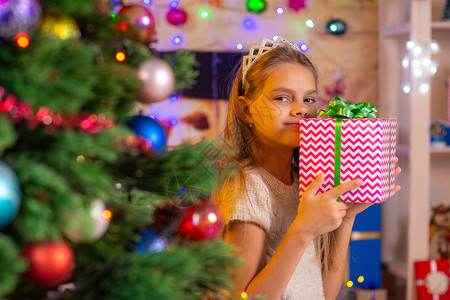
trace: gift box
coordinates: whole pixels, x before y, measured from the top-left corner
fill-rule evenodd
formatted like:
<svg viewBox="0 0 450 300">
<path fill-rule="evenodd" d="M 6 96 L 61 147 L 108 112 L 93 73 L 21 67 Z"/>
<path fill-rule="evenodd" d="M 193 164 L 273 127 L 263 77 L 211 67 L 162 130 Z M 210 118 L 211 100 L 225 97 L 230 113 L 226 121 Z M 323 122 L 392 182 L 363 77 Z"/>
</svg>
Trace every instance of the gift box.
<svg viewBox="0 0 450 300">
<path fill-rule="evenodd" d="M 366 203 L 380 203 L 394 196 L 395 190 L 395 162 L 396 140 L 396 119 L 381 119 L 373 118 L 377 110 L 368 103 L 352 104 L 344 102 L 337 98 L 329 101 L 328 111 L 321 111 L 320 116 L 326 116 L 326 118 L 316 118 L 304 119 L 300 120 L 299 169 L 300 177 L 299 190 L 301 196 L 309 185 L 316 177 L 319 172 L 324 173 L 324 181 L 318 193 L 325 192 L 342 183 L 359 178 L 364 181 L 363 185 L 350 191 L 343 193 L 339 200 L 343 202 Z M 361 117 L 369 116 L 371 118 L 354 118 Z"/>
<path fill-rule="evenodd" d="M 417 261 L 414 263 L 415 269 L 417 300 L 423 300 L 427 299 L 434 300 L 439 300 L 450 299 L 450 260 L 448 259 L 442 259 L 438 260 Z"/>
<path fill-rule="evenodd" d="M 355 292 L 355 296 L 356 300 L 387 300 L 387 290 L 383 289 L 356 289 Z"/>
</svg>

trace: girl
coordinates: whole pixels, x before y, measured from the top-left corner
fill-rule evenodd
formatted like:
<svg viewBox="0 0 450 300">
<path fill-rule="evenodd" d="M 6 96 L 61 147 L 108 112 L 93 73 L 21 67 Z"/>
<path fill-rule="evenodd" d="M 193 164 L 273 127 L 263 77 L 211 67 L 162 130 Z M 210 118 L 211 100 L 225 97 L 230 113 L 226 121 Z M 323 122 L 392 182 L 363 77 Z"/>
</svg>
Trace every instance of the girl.
<svg viewBox="0 0 450 300">
<path fill-rule="evenodd" d="M 225 223 L 224 240 L 237 246 L 238 254 L 243 257 L 243 264 L 239 270 L 239 279 L 236 285 L 236 294 L 245 291 L 249 294 L 263 295 L 268 299 L 335 299 L 342 285 L 350 235 L 355 216 L 369 206 L 365 204 L 354 205 L 335 201 L 341 194 L 363 184 L 360 179 L 344 183 L 323 194 L 316 194 L 322 183 L 322 174 L 318 175 L 299 201 L 298 192 L 299 184 L 297 164 L 293 163 L 293 159 L 298 161 L 299 119 L 316 117 L 317 73 L 313 65 L 297 46 L 280 37 L 274 42 L 265 38 L 260 46 L 253 46 L 240 67 L 230 95 L 225 137 L 238 151 L 233 159 L 239 166 L 239 176 L 228 177 L 214 198 L 224 214 Z"/>
</svg>

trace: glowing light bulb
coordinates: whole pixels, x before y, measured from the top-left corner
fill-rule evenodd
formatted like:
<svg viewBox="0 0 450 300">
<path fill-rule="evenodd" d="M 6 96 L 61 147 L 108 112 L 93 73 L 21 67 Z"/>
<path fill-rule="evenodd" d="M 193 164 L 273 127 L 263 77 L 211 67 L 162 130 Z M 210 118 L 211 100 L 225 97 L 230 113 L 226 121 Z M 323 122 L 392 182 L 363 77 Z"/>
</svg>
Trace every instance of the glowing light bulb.
<svg viewBox="0 0 450 300">
<path fill-rule="evenodd" d="M 173 43 L 176 45 L 180 45 L 181 44 L 183 40 L 181 36 L 175 36 L 173 39 Z"/>
<path fill-rule="evenodd" d="M 420 56 L 418 55 L 422 54 L 423 51 L 422 47 L 418 46 L 416 46 L 412 49 L 412 53 L 417 56 Z"/>
<path fill-rule="evenodd" d="M 282 7 L 278 7 L 276 10 L 277 14 L 282 15 L 284 13 L 284 9 Z"/>
<path fill-rule="evenodd" d="M 360 283 L 364 281 L 364 277 L 363 276 L 359 276 L 358 278 L 358 282 L 360 282 Z"/>
<path fill-rule="evenodd" d="M 353 286 L 353 282 L 351 281 L 347 281 L 347 287 L 352 287 Z"/>
<path fill-rule="evenodd" d="M 308 28 L 313 28 L 315 27 L 315 23 L 310 19 L 306 21 L 305 24 Z"/>
<path fill-rule="evenodd" d="M 411 91 L 411 86 L 406 84 L 407 85 L 404 85 L 402 89 L 405 94 L 409 94 Z"/>
<path fill-rule="evenodd" d="M 28 47 L 30 42 L 29 38 L 26 34 L 22 33 L 19 33 L 16 37 L 16 42 L 19 47 L 24 48 Z"/>
<path fill-rule="evenodd" d="M 415 44 L 413 41 L 407 41 L 406 44 L 406 49 L 408 50 L 412 50 L 414 48 Z"/>
<path fill-rule="evenodd" d="M 112 212 L 108 209 L 104 210 L 102 213 L 102 217 L 106 220 L 112 219 L 111 218 L 112 216 Z"/>
<path fill-rule="evenodd" d="M 276 38 L 277 40 L 279 36 L 277 35 L 274 35 L 272 38 L 275 42 Z"/>
<path fill-rule="evenodd" d="M 427 83 L 423 83 L 419 85 L 419 92 L 423 94 L 425 94 L 429 92 L 429 84 Z"/>
<path fill-rule="evenodd" d="M 430 49 L 433 54 L 439 52 L 439 45 L 435 42 L 431 42 L 430 45 Z"/>
<path fill-rule="evenodd" d="M 402 63 L 402 65 L 405 69 L 409 67 L 409 59 L 410 58 L 407 57 L 403 58 Z"/>
<path fill-rule="evenodd" d="M 208 10 L 204 9 L 203 8 L 200 12 L 200 16 L 202 19 L 206 19 L 210 17 L 210 14 Z"/>
<path fill-rule="evenodd" d="M 126 56 L 124 53 L 125 52 L 119 52 L 117 53 L 116 53 L 115 57 L 117 61 L 122 62 L 125 60 Z"/>
<path fill-rule="evenodd" d="M 307 44 L 305 43 L 301 43 L 298 45 L 301 51 L 301 52 L 305 52 L 309 49 Z"/>
<path fill-rule="evenodd" d="M 173 8 L 177 8 L 179 4 L 178 1 L 171 1 L 169 4 L 170 7 Z"/>
<path fill-rule="evenodd" d="M 244 48 L 243 44 L 239 43 L 236 45 L 236 47 L 238 50 L 242 50 Z"/>
</svg>

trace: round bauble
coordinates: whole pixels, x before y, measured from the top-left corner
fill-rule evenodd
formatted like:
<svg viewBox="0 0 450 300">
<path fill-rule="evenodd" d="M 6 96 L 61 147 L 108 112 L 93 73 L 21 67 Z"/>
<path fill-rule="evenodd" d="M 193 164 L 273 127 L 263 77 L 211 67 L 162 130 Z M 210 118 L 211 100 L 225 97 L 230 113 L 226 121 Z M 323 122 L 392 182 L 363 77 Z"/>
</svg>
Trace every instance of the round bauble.
<svg viewBox="0 0 450 300">
<path fill-rule="evenodd" d="M 180 235 L 194 241 L 211 240 L 219 236 L 222 230 L 223 222 L 219 209 L 214 203 L 204 200 L 200 200 L 194 204 L 187 210 L 185 215 L 179 226 L 178 231 Z"/>
<path fill-rule="evenodd" d="M 75 39 L 80 37 L 80 31 L 78 26 L 74 19 L 71 16 L 60 11 L 50 10 L 45 13 L 42 21 L 41 30 L 46 36 L 60 39 L 68 39 L 75 38 Z"/>
<path fill-rule="evenodd" d="M 168 241 L 168 238 L 153 230 L 147 230 L 142 233 L 142 238 L 140 242 L 139 242 L 137 246 L 137 250 L 139 254 L 154 253 L 162 252 L 162 251 L 166 250 Z"/>
<path fill-rule="evenodd" d="M 21 201 L 21 196 L 20 187 L 16 176 L 13 170 L 4 162 L 0 161 L 0 229 L 4 227 L 12 221 L 16 215 L 19 209 Z"/>
<path fill-rule="evenodd" d="M 66 222 L 62 230 L 65 236 L 72 241 L 77 243 L 86 242 L 91 242 L 95 241 L 104 235 L 108 228 L 110 223 L 111 216 L 110 212 L 106 208 L 105 204 L 101 199 L 95 199 L 88 208 L 83 207 L 74 212 L 67 213 L 65 218 Z"/>
<path fill-rule="evenodd" d="M 74 266 L 74 254 L 69 244 L 64 241 L 46 241 L 48 242 L 30 243 L 24 247 L 21 252 L 21 256 L 27 260 L 28 264 L 28 269 L 25 275 L 31 282 L 40 287 L 49 288 L 57 286 L 67 280 L 71 274 Z"/>
<path fill-rule="evenodd" d="M 42 8 L 40 2 L 37 0 L 4 0 L 0 2 L 0 37 L 8 40 L 12 40 L 19 34 L 32 35 L 35 30 L 39 25 L 41 18 Z"/>
<path fill-rule="evenodd" d="M 183 10 L 176 8 L 169 10 L 166 16 L 167 21 L 171 24 L 177 26 L 181 25 L 185 23 L 187 19 L 187 13 Z"/>
<path fill-rule="evenodd" d="M 143 5 L 139 4 L 132 4 L 124 6 L 118 13 L 117 17 L 124 19 L 118 26 L 119 31 L 127 32 L 128 37 L 137 41 L 146 45 L 156 42 L 156 33 L 155 29 L 156 21 L 152 13 L 148 8 Z"/>
<path fill-rule="evenodd" d="M 147 104 L 168 99 L 174 90 L 175 84 L 175 75 L 168 63 L 161 59 L 156 57 L 151 59 L 146 60 L 139 64 L 137 76 L 142 81 L 142 85 L 137 94 L 138 102 L 145 103 Z"/>
<path fill-rule="evenodd" d="M 163 128 L 157 121 L 150 117 L 137 115 L 132 117 L 126 124 L 133 130 L 135 134 L 144 138 L 151 144 L 152 149 L 155 149 L 155 153 L 161 154 L 165 152 L 166 148 L 166 136 Z"/>
</svg>

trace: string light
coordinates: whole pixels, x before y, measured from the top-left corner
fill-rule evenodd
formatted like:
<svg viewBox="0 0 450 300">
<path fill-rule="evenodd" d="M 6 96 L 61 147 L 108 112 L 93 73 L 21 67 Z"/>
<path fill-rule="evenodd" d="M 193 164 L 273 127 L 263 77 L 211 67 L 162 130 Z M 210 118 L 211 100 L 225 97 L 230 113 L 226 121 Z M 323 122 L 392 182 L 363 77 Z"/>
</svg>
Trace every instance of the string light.
<svg viewBox="0 0 450 300">
<path fill-rule="evenodd" d="M 358 278 L 358 282 L 360 282 L 360 283 L 364 281 L 364 277 L 363 276 L 359 276 Z"/>
<path fill-rule="evenodd" d="M 348 281 L 347 283 L 347 287 L 353 287 L 353 282 L 352 281 Z"/>
<path fill-rule="evenodd" d="M 179 36 L 175 36 L 172 41 L 174 41 L 172 42 L 176 45 L 180 45 L 183 41 L 183 40 L 182 36 L 178 35 Z"/>
<path fill-rule="evenodd" d="M 171 1 L 169 4 L 170 7 L 173 8 L 177 8 L 179 4 L 178 1 Z"/>
<path fill-rule="evenodd" d="M 299 45 L 298 43 L 299 49 L 300 47 L 301 52 L 306 52 L 309 48 L 307 44 L 305 43 L 300 43 Z"/>
<path fill-rule="evenodd" d="M 238 50 L 242 50 L 244 48 L 243 44 L 239 43 L 236 45 L 236 47 Z"/>
<path fill-rule="evenodd" d="M 16 42 L 19 47 L 24 48 L 28 47 L 29 45 L 29 37 L 24 33 L 19 33 L 16 37 Z"/>
<path fill-rule="evenodd" d="M 273 41 L 277 40 L 279 36 L 277 35 L 275 35 L 272 37 Z"/>
<path fill-rule="evenodd" d="M 438 64 L 430 59 L 428 56 L 423 56 L 428 52 L 435 53 L 439 50 L 439 46 L 435 41 L 428 44 L 419 43 L 412 41 L 407 41 L 405 46 L 408 51 L 404 58 L 402 60 L 402 66 L 404 69 L 404 81 L 409 80 L 409 75 L 416 79 L 419 93 L 426 94 L 430 92 L 429 78 L 437 72 Z M 405 94 L 409 94 L 412 90 L 411 84 L 405 82 L 402 86 L 402 90 Z"/>
<path fill-rule="evenodd" d="M 252 18 L 245 18 L 243 21 L 243 26 L 248 29 L 256 29 L 257 25 L 256 21 Z"/>
<path fill-rule="evenodd" d="M 117 61 L 122 62 L 125 60 L 126 56 L 124 52 L 120 52 L 116 53 L 115 57 Z"/>
<path fill-rule="evenodd" d="M 210 17 L 210 14 L 208 10 L 204 9 L 203 8 L 200 12 L 200 16 L 202 19 L 206 19 Z"/>
<path fill-rule="evenodd" d="M 112 218 L 112 213 L 109 209 L 105 209 L 102 213 L 102 217 L 106 220 L 108 220 Z"/>
<path fill-rule="evenodd" d="M 308 28 L 313 28 L 315 27 L 315 23 L 310 19 L 306 21 L 305 24 Z"/>
<path fill-rule="evenodd" d="M 276 10 L 277 14 L 282 15 L 284 13 L 284 9 L 282 7 L 278 7 Z"/>
<path fill-rule="evenodd" d="M 411 86 L 407 84 L 405 84 L 402 89 L 405 94 L 409 94 L 411 91 Z"/>
</svg>

